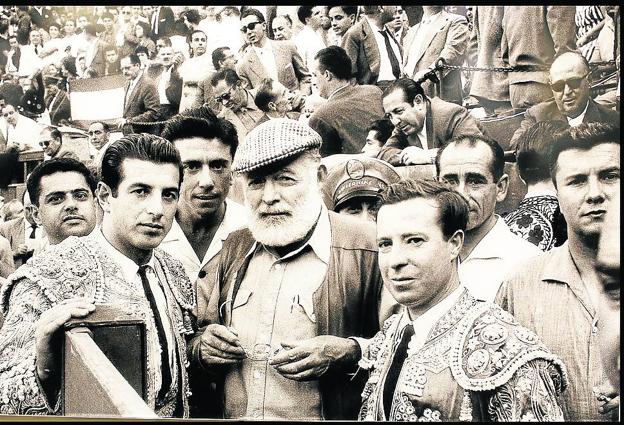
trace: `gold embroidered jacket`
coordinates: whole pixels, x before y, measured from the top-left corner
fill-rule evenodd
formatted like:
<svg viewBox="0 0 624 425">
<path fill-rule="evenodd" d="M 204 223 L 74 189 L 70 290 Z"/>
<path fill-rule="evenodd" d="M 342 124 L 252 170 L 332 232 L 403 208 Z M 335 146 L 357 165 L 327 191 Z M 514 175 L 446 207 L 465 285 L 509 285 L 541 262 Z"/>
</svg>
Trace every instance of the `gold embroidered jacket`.
<svg viewBox="0 0 624 425">
<path fill-rule="evenodd" d="M 51 308 L 65 299 L 76 297 L 92 297 L 96 304 L 124 303 L 124 307 L 144 319 L 147 327 L 147 345 L 151 345 L 157 337 L 153 313 L 140 284 L 125 281 L 119 267 L 103 251 L 92 235 L 83 238 L 71 237 L 59 244 L 50 247 L 13 273 L 0 291 L 0 306 L 5 317 L 4 325 L 0 330 L 0 414 L 20 415 L 24 414 L 43 415 L 60 413 L 60 396 L 55 400 L 47 400 L 36 377 L 35 324 L 43 312 Z M 163 285 L 169 315 L 174 332 L 177 361 L 172 371 L 172 383 L 181 382 L 181 386 L 173 384 L 165 396 L 163 406 L 155 409 L 155 360 L 148 349 L 147 359 L 147 403 L 160 416 L 169 417 L 175 415 L 187 417 L 189 389 L 187 371 L 186 338 L 193 334 L 195 319 L 192 313 L 195 303 L 194 292 L 181 264 L 166 253 L 156 249 L 153 254 L 165 277 Z"/>
<path fill-rule="evenodd" d="M 423 421 L 519 421 L 538 420 L 542 421 L 563 420 L 563 415 L 555 397 L 565 389 L 567 382 L 565 368 L 561 361 L 544 346 L 533 332 L 519 325 L 514 318 L 496 305 L 475 300 L 466 289 L 457 301 L 434 325 L 421 349 L 408 346 L 407 356 L 396 383 L 386 383 L 394 386 L 390 412 L 384 412 L 383 393 L 386 377 L 404 328 L 409 321 L 406 311 L 391 316 L 365 352 L 359 365 L 371 372 L 362 395 L 363 399 L 359 420 Z"/>
</svg>

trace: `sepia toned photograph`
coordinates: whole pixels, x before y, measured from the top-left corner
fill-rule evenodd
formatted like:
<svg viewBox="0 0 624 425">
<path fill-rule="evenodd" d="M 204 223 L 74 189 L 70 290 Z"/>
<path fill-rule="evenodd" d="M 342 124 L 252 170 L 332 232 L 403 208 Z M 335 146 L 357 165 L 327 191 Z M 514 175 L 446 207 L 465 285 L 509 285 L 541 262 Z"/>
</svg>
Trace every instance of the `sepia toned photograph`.
<svg viewBox="0 0 624 425">
<path fill-rule="evenodd" d="M 255 421 L 523 421 L 620 421 L 620 7 L 615 5 L 509 6 L 267 5 L 218 6 L 0 5 L 0 422 L 116 419 Z"/>
</svg>

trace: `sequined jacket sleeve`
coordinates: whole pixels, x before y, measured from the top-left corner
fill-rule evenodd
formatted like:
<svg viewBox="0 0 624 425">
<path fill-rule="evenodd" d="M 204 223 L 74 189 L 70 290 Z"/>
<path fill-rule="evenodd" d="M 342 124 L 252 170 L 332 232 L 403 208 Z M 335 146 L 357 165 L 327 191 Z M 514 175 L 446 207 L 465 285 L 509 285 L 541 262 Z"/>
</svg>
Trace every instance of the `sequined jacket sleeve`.
<svg viewBox="0 0 624 425">
<path fill-rule="evenodd" d="M 53 305 L 38 285 L 25 277 L 14 284 L 8 303 L 4 305 L 5 321 L 0 331 L 0 414 L 11 415 L 36 415 L 57 414 L 59 409 L 58 400 L 54 400 L 52 407 L 44 396 L 36 378 L 35 359 L 35 324 L 43 312 Z"/>
<path fill-rule="evenodd" d="M 489 400 L 488 411 L 491 420 L 504 422 L 513 421 L 542 421 L 547 422 L 564 420 L 563 413 L 557 402 L 556 394 L 561 392 L 561 375 L 553 363 L 543 359 L 534 359 L 522 365 L 508 382 L 496 388 Z"/>
</svg>

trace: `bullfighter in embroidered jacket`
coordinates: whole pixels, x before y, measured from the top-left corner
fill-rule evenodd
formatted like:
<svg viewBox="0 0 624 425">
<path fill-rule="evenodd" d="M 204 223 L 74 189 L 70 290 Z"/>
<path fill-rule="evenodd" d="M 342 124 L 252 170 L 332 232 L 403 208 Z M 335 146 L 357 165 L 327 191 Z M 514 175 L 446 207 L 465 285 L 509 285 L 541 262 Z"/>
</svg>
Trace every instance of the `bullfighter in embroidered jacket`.
<svg viewBox="0 0 624 425">
<path fill-rule="evenodd" d="M 565 368 L 561 361 L 542 344 L 534 332 L 519 325 L 513 317 L 492 303 L 477 301 L 459 281 L 457 265 L 469 212 L 467 202 L 449 187 L 440 182 L 404 180 L 389 186 L 384 193 L 384 199 L 377 218 L 377 235 L 381 273 L 388 290 L 403 307 L 402 311 L 390 317 L 365 351 L 359 365 L 371 373 L 362 394 L 363 402 L 359 416 L 359 420 L 428 421 L 536 421 L 564 420 L 556 397 L 565 389 L 567 382 Z"/>
<path fill-rule="evenodd" d="M 87 316 L 102 304 L 119 304 L 146 322 L 147 404 L 161 417 L 187 417 L 189 389 L 187 371 L 186 340 L 195 330 L 195 295 L 181 263 L 162 251 L 155 249 L 170 229 L 175 214 L 181 175 L 180 155 L 172 144 L 159 137 L 147 134 L 133 134 L 116 141 L 107 150 L 102 163 L 102 179 L 98 187 L 98 200 L 104 211 L 101 228 L 84 237 L 70 237 L 37 255 L 11 275 L 0 291 L 0 305 L 6 318 L 0 333 L 0 414 L 60 414 L 62 399 L 60 395 L 60 364 L 55 342 L 64 323 L 71 317 L 80 318 Z"/>
</svg>

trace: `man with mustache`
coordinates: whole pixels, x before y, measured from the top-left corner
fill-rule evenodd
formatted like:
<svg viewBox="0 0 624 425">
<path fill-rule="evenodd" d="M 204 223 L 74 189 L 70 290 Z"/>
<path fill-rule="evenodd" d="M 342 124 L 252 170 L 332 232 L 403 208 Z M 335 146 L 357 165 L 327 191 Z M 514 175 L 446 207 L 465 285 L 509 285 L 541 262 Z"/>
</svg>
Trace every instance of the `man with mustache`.
<svg viewBox="0 0 624 425">
<path fill-rule="evenodd" d="M 472 293 L 475 299 L 492 302 L 506 273 L 513 269 L 518 263 L 542 252 L 535 245 L 512 233 L 502 217 L 495 213 L 496 204 L 503 201 L 508 193 L 509 177 L 504 172 L 504 152 L 496 141 L 483 137 L 467 137 L 461 136 L 451 140 L 439 150 L 435 161 L 437 177 L 448 183 L 465 197 L 469 204 L 469 218 L 459 259 L 459 273 L 461 281 Z"/>
<path fill-rule="evenodd" d="M 601 357 L 603 324 L 597 313 L 601 308 L 603 285 L 595 267 L 601 235 L 607 236 L 620 229 L 604 227 L 605 214 L 615 206 L 620 188 L 620 129 L 618 124 L 589 123 L 567 129 L 557 134 L 551 147 L 549 163 L 561 210 L 567 224 L 568 240 L 561 246 L 521 264 L 503 283 L 495 300 L 522 324 L 535 331 L 545 344 L 566 364 L 570 383 L 561 400 L 565 421 L 601 421 L 618 419 L 619 394 L 610 393 L 606 396 L 595 392 L 594 387 L 601 387 L 607 383 L 609 370 L 604 367 Z"/>
<path fill-rule="evenodd" d="M 70 236 L 86 236 L 92 232 L 96 223 L 95 189 L 97 182 L 90 170 L 82 163 L 72 158 L 56 158 L 39 164 L 29 175 L 27 181 L 27 188 L 34 207 L 33 216 L 35 223 L 43 228 L 50 245 L 56 245 Z"/>
<path fill-rule="evenodd" d="M 356 419 L 363 382 L 360 376 L 353 377 L 361 351 L 357 337 L 370 338 L 379 328 L 378 311 L 382 288 L 377 262 L 377 250 L 374 244 L 374 225 L 346 216 L 327 211 L 322 201 L 319 181 L 321 137 L 315 131 L 297 121 L 280 118 L 263 123 L 251 132 L 237 150 L 232 169 L 241 174 L 249 217 L 248 228 L 232 233 L 224 243 L 216 273 L 217 281 L 205 315 L 200 321 L 207 324 L 193 340 L 190 357 L 216 380 L 224 404 L 222 416 L 226 418 L 281 419 Z"/>
<path fill-rule="evenodd" d="M 186 337 L 194 332 L 194 315 L 195 299 L 191 284 L 179 262 L 156 248 L 170 229 L 175 214 L 182 175 L 182 166 L 178 152 L 171 143 L 157 136 L 143 133 L 125 136 L 110 145 L 103 156 L 97 198 L 104 212 L 101 227 L 86 237 L 70 237 L 35 257 L 13 274 L 0 293 L 2 313 L 5 317 L 5 324 L 0 331 L 0 411 L 9 414 L 59 414 L 61 410 L 61 354 L 58 349 L 64 323 L 73 318 L 84 318 L 104 304 L 122 304 L 125 309 L 145 321 L 147 358 L 146 403 L 161 417 L 187 417 L 189 388 L 186 367 Z M 21 394 L 19 401 L 14 394 Z"/>
<path fill-rule="evenodd" d="M 515 131 L 510 142 L 511 146 L 515 147 L 521 135 L 537 122 L 552 120 L 563 122 L 571 127 L 590 122 L 601 122 L 614 123 L 620 121 L 620 113 L 597 103 L 591 98 L 589 77 L 590 69 L 588 62 L 579 52 L 566 52 L 557 57 L 553 62 L 550 68 L 550 86 L 554 99 L 543 102 L 533 106 L 527 110 L 519 128 Z"/>
<path fill-rule="evenodd" d="M 493 303 L 479 302 L 463 284 L 458 273 L 458 263 L 469 214 L 469 205 L 461 195 L 445 184 L 429 180 L 403 180 L 388 187 L 383 194 L 383 200 L 377 215 L 377 239 L 379 250 L 379 263 L 385 286 L 402 307 L 400 312 L 390 317 L 365 351 L 359 366 L 370 371 L 370 377 L 362 394 L 363 400 L 359 420 L 418 421 L 560 421 L 564 418 L 556 400 L 566 386 L 565 366 L 539 340 L 531 330 L 524 328 L 509 314 Z"/>
</svg>

